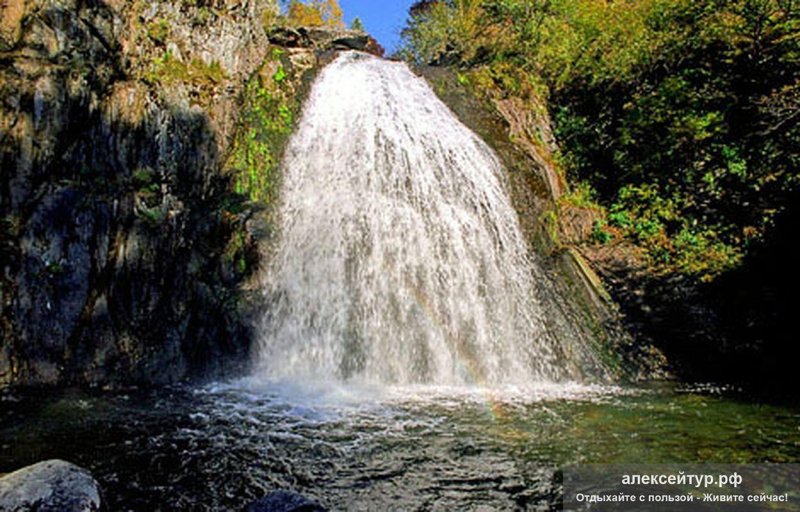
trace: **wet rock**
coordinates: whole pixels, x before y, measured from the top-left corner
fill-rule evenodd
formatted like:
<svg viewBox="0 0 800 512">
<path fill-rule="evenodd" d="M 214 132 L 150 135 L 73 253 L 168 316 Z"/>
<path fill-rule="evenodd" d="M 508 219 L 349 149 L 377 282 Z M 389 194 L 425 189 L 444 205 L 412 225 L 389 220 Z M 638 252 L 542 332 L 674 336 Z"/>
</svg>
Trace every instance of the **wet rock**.
<svg viewBox="0 0 800 512">
<path fill-rule="evenodd" d="M 301 495 L 288 491 L 281 490 L 273 492 L 248 506 L 245 512 L 325 512 L 326 510 L 317 503 Z"/>
<path fill-rule="evenodd" d="M 77 205 L 86 199 L 75 189 L 63 188 L 58 190 L 49 190 L 30 219 L 20 241 L 20 246 L 25 257 L 21 262 L 18 276 L 19 290 L 15 313 L 22 337 L 30 338 L 37 337 L 42 345 L 55 357 L 49 361 L 43 361 L 38 373 L 43 376 L 50 373 L 44 370 L 45 365 L 56 364 L 66 350 L 68 338 L 75 328 L 89 295 L 91 261 L 90 246 L 96 228 L 95 222 L 103 217 L 88 209 L 78 210 Z M 55 380 L 54 374 L 44 380 Z"/>
<path fill-rule="evenodd" d="M 60 460 L 49 460 L 32 465 L 0 478 L 0 510 L 11 512 L 18 512 L 34 510 L 38 512 L 92 512 L 100 510 L 101 503 L 99 487 L 97 483 L 88 471 L 76 465 Z"/>
</svg>

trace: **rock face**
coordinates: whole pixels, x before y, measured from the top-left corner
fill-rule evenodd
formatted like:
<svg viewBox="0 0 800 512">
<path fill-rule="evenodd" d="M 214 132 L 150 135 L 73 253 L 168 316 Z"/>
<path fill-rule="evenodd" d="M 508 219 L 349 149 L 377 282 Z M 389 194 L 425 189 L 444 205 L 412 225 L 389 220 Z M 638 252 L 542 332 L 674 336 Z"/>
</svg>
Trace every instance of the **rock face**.
<svg viewBox="0 0 800 512">
<path fill-rule="evenodd" d="M 11 512 L 35 511 L 40 512 L 94 512 L 100 510 L 101 502 L 98 485 L 89 472 L 73 464 L 59 460 L 51 460 L 32 465 L 0 478 L 0 510 Z"/>
<path fill-rule="evenodd" d="M 221 353 L 244 357 L 246 331 L 237 323 L 236 284 L 244 276 L 225 268 L 224 251 L 232 235 L 241 230 L 247 217 L 231 214 L 221 207 L 228 189 L 222 174 L 222 156 L 236 120 L 238 85 L 260 64 L 268 48 L 262 29 L 247 22 L 257 5 L 246 2 L 226 15 L 206 20 L 201 32 L 190 28 L 198 10 L 180 10 L 171 3 L 111 2 L 55 1 L 26 2 L 26 12 L 16 30 L 4 31 L 19 36 L 1 56 L 0 154 L 3 172 L 0 206 L 3 221 L 2 302 L 3 335 L 0 344 L 0 384 L 51 384 L 61 382 L 102 382 L 119 379 L 169 383 L 202 368 L 218 370 Z M 163 48 L 163 28 L 192 50 Z"/>
<path fill-rule="evenodd" d="M 125 382 L 166 383 L 194 376 L 228 371 L 247 359 L 250 338 L 244 284 L 257 265 L 255 207 L 237 188 L 229 162 L 252 76 L 260 74 L 283 85 L 319 64 L 313 49 L 277 49 L 271 46 L 261 21 L 264 10 L 276 8 L 273 1 L 204 2 L 29 0 L 0 2 L 0 169 L 0 385 L 79 384 Z"/>
<path fill-rule="evenodd" d="M 301 27 L 297 28 L 285 27 L 275 27 L 269 31 L 269 40 L 274 44 L 287 47 L 310 47 L 324 49 L 354 50 L 368 52 L 382 57 L 385 51 L 369 34 L 356 30 L 336 29 L 316 27 Z"/>
</svg>

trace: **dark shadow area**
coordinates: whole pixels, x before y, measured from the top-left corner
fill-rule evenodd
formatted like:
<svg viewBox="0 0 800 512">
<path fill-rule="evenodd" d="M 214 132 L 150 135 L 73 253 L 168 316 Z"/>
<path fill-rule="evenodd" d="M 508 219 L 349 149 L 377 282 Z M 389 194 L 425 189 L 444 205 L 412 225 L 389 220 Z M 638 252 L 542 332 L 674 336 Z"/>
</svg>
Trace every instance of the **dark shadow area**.
<svg viewBox="0 0 800 512">
<path fill-rule="evenodd" d="M 796 400 L 794 366 L 797 360 L 798 342 L 793 323 L 798 307 L 797 292 L 800 280 L 797 264 L 798 244 L 797 236 L 800 231 L 800 215 L 796 208 L 791 208 L 777 218 L 775 227 L 766 241 L 756 247 L 738 268 L 724 274 L 711 283 L 700 286 L 681 278 L 629 277 L 625 286 L 614 288 L 614 295 L 621 305 L 628 325 L 637 341 L 649 340 L 665 353 L 676 376 L 687 381 L 728 383 L 743 387 L 750 392 L 779 401 Z M 800 199 L 800 194 L 795 193 L 787 202 L 795 206 Z"/>
<path fill-rule="evenodd" d="M 719 312 L 719 320 L 729 341 L 728 349 L 731 359 L 730 375 L 759 390 L 780 395 L 795 395 L 796 376 L 794 372 L 797 362 L 799 340 L 794 322 L 799 313 L 800 270 L 798 266 L 798 236 L 800 232 L 800 211 L 794 206 L 780 216 L 769 239 L 754 250 L 741 267 L 721 277 L 708 291 Z M 787 202 L 791 205 L 800 205 L 800 193 L 795 193 Z"/>
<path fill-rule="evenodd" d="M 250 212 L 224 175 L 217 135 L 202 110 L 170 106 L 157 92 L 130 77 L 118 43 L 113 10 L 102 2 L 76 2 L 76 9 L 52 6 L 26 16 L 18 44 L 0 55 L 0 109 L 2 182 L 0 186 L 0 239 L 3 332 L 0 341 L 0 385 L 168 383 L 233 371 L 246 362 L 251 335 L 241 317 L 244 308 L 240 285 L 256 264 L 255 242 L 244 229 Z"/>
</svg>

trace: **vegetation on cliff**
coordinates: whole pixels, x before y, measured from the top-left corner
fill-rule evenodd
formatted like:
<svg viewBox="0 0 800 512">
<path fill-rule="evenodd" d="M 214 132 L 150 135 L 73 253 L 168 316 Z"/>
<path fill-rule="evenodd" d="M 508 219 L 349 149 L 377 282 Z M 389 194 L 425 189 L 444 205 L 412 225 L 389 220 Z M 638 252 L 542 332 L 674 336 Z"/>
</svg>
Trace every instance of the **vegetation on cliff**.
<svg viewBox="0 0 800 512">
<path fill-rule="evenodd" d="M 302 2 L 298 0 L 290 0 L 286 8 L 286 18 L 289 23 L 296 26 L 314 27 L 325 26 L 336 28 L 344 28 L 343 13 L 341 8 L 336 0 L 311 0 L 306 2 Z"/>
<path fill-rule="evenodd" d="M 404 56 L 418 61 L 451 63 L 462 67 L 465 82 L 486 94 L 523 98 L 535 109 L 537 96 L 545 98 L 561 149 L 555 164 L 577 187 L 567 200 L 596 207 L 600 214 L 593 228 L 593 241 L 603 243 L 624 237 L 644 249 L 653 269 L 706 281 L 739 264 L 744 256 L 769 235 L 777 215 L 788 207 L 788 197 L 797 185 L 797 166 L 800 155 L 797 118 L 800 83 L 800 10 L 795 2 L 776 0 L 658 0 L 607 2 L 599 0 L 452 0 L 419 2 L 413 7 L 405 38 Z"/>
<path fill-rule="evenodd" d="M 275 47 L 259 72 L 249 80 L 245 89 L 244 106 L 239 126 L 228 162 L 235 174 L 235 191 L 252 201 L 267 203 L 272 199 L 275 191 L 275 176 L 280 150 L 291 132 L 299 106 L 299 102 L 294 89 L 287 78 L 287 67 L 280 60 L 285 51 Z"/>
</svg>

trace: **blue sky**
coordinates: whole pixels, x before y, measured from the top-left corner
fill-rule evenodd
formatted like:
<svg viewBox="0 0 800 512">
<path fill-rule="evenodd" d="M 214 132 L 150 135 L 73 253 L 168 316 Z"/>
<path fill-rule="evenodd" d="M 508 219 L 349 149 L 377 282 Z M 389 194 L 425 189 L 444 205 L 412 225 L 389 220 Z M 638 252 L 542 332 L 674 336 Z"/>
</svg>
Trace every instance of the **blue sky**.
<svg viewBox="0 0 800 512">
<path fill-rule="evenodd" d="M 349 25 L 353 18 L 357 17 L 361 18 L 366 30 L 376 38 L 386 49 L 388 54 L 394 52 L 399 44 L 400 34 L 407 18 L 408 10 L 414 0 L 338 0 L 344 13 L 345 21 Z"/>
</svg>

